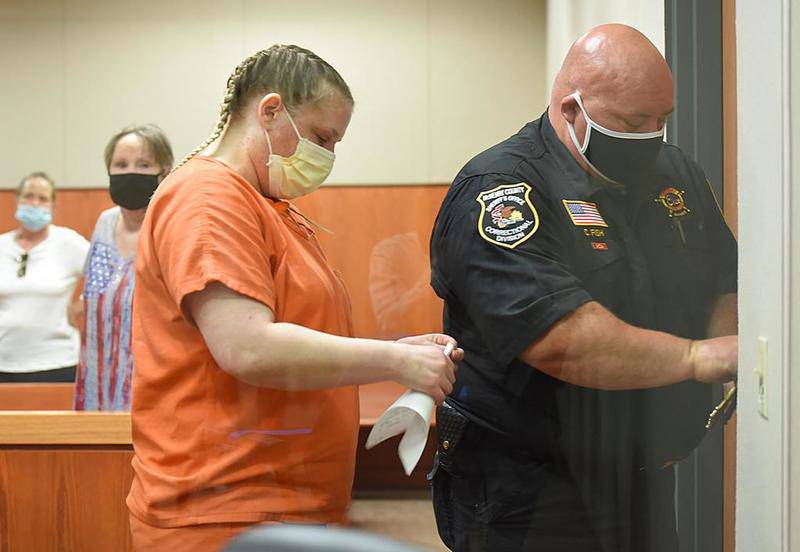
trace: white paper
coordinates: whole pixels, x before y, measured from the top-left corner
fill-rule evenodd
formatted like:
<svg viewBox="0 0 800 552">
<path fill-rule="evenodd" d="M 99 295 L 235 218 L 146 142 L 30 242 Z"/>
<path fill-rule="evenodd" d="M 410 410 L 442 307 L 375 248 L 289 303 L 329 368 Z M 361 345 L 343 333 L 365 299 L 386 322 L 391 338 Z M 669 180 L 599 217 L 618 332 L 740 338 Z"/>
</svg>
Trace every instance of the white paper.
<svg viewBox="0 0 800 552">
<path fill-rule="evenodd" d="M 366 449 L 370 449 L 380 443 L 399 434 L 404 433 L 398 447 L 398 454 L 406 474 L 410 475 L 418 462 L 425 447 L 434 405 L 433 398 L 423 393 L 409 390 L 394 402 L 378 420 L 369 434 L 366 444 Z"/>
<path fill-rule="evenodd" d="M 404 433 L 398 447 L 398 454 L 405 472 L 408 477 L 418 463 L 426 444 L 435 401 L 429 396 L 423 393 L 409 390 L 396 400 L 384 413 L 375 424 L 367 439 L 365 448 L 369 450 L 378 444 L 399 434 Z M 453 349 L 452 345 L 448 344 L 444 351 L 445 356 L 449 356 Z"/>
</svg>

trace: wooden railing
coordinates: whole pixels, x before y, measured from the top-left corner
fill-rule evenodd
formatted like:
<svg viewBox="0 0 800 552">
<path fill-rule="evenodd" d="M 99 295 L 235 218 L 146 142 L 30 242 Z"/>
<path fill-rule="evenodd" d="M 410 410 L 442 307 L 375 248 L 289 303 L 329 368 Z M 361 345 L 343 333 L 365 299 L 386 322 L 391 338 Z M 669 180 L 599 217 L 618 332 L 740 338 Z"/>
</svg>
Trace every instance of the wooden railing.
<svg viewBox="0 0 800 552">
<path fill-rule="evenodd" d="M 0 445 L 120 445 L 131 445 L 131 422 L 129 413 L 94 412 L 54 411 L 0 411 Z"/>
</svg>

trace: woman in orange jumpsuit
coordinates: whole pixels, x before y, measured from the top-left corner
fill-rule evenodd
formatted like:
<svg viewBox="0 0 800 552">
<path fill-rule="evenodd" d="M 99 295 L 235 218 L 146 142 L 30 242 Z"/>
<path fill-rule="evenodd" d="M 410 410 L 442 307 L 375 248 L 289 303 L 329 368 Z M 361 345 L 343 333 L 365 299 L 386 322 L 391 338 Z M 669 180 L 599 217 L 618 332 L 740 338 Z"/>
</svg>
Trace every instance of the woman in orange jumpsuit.
<svg viewBox="0 0 800 552">
<path fill-rule="evenodd" d="M 441 334 L 418 336 L 394 342 L 353 338 L 349 301 L 343 284 L 326 260 L 308 223 L 287 200 L 315 191 L 331 171 L 336 143 L 345 135 L 354 103 L 348 87 L 336 70 L 312 52 L 295 46 L 274 46 L 245 59 L 230 76 L 216 132 L 161 184 L 151 203 L 141 231 L 136 262 L 133 339 L 135 362 L 132 408 L 135 477 L 127 501 L 135 550 L 216 550 L 233 535 L 254 523 L 342 523 L 350 501 L 359 420 L 357 385 L 390 379 L 442 401 L 452 388 L 454 364 L 464 354 L 459 348 L 448 358 L 441 351 L 452 339 Z"/>
</svg>

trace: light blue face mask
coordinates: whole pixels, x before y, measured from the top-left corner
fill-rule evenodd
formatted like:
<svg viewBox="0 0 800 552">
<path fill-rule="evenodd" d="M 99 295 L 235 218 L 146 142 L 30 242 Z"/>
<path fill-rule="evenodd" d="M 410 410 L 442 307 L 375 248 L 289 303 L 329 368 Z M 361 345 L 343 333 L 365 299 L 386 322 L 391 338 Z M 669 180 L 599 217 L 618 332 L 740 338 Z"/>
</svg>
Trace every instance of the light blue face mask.
<svg viewBox="0 0 800 552">
<path fill-rule="evenodd" d="M 20 204 L 17 208 L 15 218 L 27 229 L 33 232 L 39 231 L 50 224 L 52 220 L 52 214 L 50 209 L 48 208 L 24 204 Z"/>
</svg>

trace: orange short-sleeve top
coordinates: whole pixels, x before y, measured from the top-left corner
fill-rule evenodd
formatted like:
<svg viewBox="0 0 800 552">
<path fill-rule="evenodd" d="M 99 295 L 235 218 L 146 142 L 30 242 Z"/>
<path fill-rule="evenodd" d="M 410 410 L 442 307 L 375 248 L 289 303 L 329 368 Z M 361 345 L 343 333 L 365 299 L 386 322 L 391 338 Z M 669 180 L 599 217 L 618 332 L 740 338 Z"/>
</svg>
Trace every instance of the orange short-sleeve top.
<svg viewBox="0 0 800 552">
<path fill-rule="evenodd" d="M 126 503 L 133 514 L 144 522 L 163 528 L 205 523 L 274 521 L 327 523 L 342 521 L 350 502 L 358 427 L 358 388 L 351 386 L 326 390 L 292 392 L 248 385 L 225 372 L 214 360 L 199 330 L 183 315 L 182 300 L 214 281 L 270 307 L 277 321 L 293 323 L 331 334 L 352 336 L 350 303 L 342 281 L 328 264 L 308 223 L 286 202 L 267 199 L 237 173 L 214 158 L 197 157 L 170 175 L 160 186 L 150 205 L 141 230 L 136 261 L 132 346 L 134 358 L 132 413 L 135 477 Z"/>
</svg>

